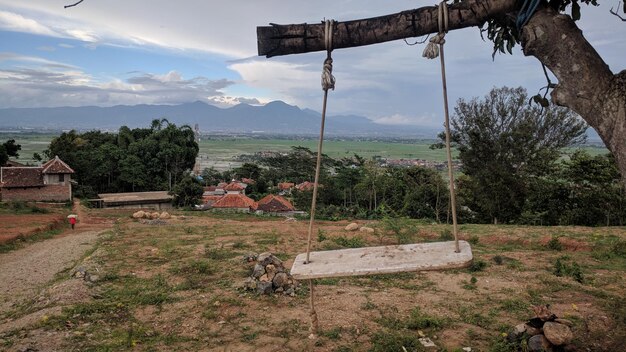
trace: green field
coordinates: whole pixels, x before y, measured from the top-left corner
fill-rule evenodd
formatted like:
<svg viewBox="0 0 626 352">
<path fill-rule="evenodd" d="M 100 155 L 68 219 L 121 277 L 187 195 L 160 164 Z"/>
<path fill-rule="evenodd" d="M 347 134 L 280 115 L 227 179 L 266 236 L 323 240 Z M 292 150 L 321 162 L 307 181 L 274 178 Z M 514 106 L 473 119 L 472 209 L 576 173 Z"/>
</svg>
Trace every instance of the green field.
<svg viewBox="0 0 626 352">
<path fill-rule="evenodd" d="M 303 146 L 315 151 L 317 147 L 317 140 L 313 139 L 255 139 L 247 137 L 232 137 L 234 138 L 204 139 L 200 141 L 200 160 L 203 167 L 213 166 L 221 170 L 240 165 L 234 158 L 242 154 L 253 154 L 260 151 L 288 152 L 292 146 Z M 334 158 L 350 157 L 356 154 L 367 159 L 377 156 L 394 159 L 420 159 L 436 161 L 444 161 L 446 158 L 444 150 L 432 150 L 428 147 L 435 141 L 431 140 L 417 140 L 413 142 L 380 141 L 362 140 L 345 140 L 333 139 L 324 142 L 324 153 Z M 0 143 L 12 138 L 22 146 L 19 161 L 26 163 L 33 163 L 32 156 L 34 152 L 42 153 L 47 147 L 49 143 L 56 135 L 50 134 L 28 133 L 0 133 Z M 592 155 L 608 153 L 607 148 L 595 146 L 586 146 L 582 148 Z M 572 153 L 575 148 L 567 148 L 566 153 Z"/>
</svg>

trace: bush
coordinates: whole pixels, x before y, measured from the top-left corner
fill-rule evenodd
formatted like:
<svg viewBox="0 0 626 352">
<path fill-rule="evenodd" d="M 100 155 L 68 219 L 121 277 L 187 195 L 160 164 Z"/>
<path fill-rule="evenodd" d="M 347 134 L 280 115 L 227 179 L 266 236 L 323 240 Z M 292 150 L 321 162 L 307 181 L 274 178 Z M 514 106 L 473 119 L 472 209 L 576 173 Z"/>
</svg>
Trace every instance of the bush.
<svg viewBox="0 0 626 352">
<path fill-rule="evenodd" d="M 342 237 L 338 237 L 332 238 L 332 241 L 338 245 L 347 248 L 358 248 L 366 246 L 364 240 L 360 237 L 356 236 L 351 238 L 346 238 L 348 237 L 340 236 Z"/>
<path fill-rule="evenodd" d="M 487 267 L 487 263 L 484 261 L 480 259 L 475 259 L 470 266 L 469 269 L 470 272 L 477 272 L 482 271 Z"/>
<path fill-rule="evenodd" d="M 555 236 L 553 236 L 549 242 L 547 244 L 547 248 L 551 250 L 558 251 L 564 250 L 563 249 L 563 247 L 559 240 L 559 237 Z"/>
</svg>

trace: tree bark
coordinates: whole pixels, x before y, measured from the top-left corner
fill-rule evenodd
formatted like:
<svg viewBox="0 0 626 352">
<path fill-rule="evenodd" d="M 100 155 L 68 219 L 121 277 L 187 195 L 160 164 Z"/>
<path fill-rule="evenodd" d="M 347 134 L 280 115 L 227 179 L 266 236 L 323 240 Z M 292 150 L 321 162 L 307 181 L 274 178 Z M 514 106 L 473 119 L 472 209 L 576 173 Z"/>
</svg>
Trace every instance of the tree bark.
<svg viewBox="0 0 626 352">
<path fill-rule="evenodd" d="M 437 12 L 438 6 L 429 6 L 385 16 L 336 23 L 333 33 L 333 49 L 362 46 L 413 37 L 417 37 L 438 32 L 438 17 Z M 324 38 L 324 24 L 305 24 L 276 25 L 257 27 L 258 55 L 269 57 L 326 50 Z M 515 11 L 516 7 L 516 0 L 468 0 L 449 6 L 449 30 L 481 25 L 495 14 L 503 14 Z"/>
<path fill-rule="evenodd" d="M 626 70 L 614 75 L 599 55 L 583 36 L 581 31 L 569 16 L 558 13 L 547 7 L 538 9 L 522 31 L 522 44 L 525 54 L 534 56 L 554 73 L 559 81 L 551 96 L 556 104 L 568 107 L 577 113 L 596 130 L 609 150 L 613 153 L 622 176 L 622 182 L 626 186 Z M 336 23 L 332 44 L 335 49 L 362 46 L 429 34 L 438 32 L 437 6 L 432 6 L 373 18 Z M 307 24 L 279 25 L 273 24 L 269 27 L 257 27 L 258 53 L 268 57 L 324 50 L 324 24 Z M 520 3 L 515 0 L 467 0 L 449 6 L 449 30 L 482 25 L 490 18 L 516 12 Z"/>
<path fill-rule="evenodd" d="M 556 12 L 549 8 L 541 8 L 522 30 L 522 43 L 525 55 L 533 55 L 554 73 L 558 80 L 558 84 L 551 94 L 554 103 L 568 107 L 577 113 L 596 130 L 607 147 L 614 155 L 622 176 L 622 180 L 626 185 L 626 70 L 614 75 L 596 51 L 583 36 L 581 31 L 570 17 Z"/>
</svg>

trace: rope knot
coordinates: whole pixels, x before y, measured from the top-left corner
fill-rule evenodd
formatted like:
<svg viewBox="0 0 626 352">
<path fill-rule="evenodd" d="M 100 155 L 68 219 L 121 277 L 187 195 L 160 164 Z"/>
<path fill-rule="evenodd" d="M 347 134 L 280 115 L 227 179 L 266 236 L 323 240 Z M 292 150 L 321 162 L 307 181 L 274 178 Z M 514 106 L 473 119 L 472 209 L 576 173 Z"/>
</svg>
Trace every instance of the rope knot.
<svg viewBox="0 0 626 352">
<path fill-rule="evenodd" d="M 332 74 L 332 65 L 333 61 L 331 55 L 333 48 L 333 32 L 335 21 L 333 20 L 326 20 L 325 23 L 324 33 L 325 35 L 325 45 L 327 52 L 327 57 L 324 62 L 323 69 L 321 79 L 321 83 L 323 91 L 328 91 L 329 89 L 334 90 L 335 86 L 335 78 Z"/>
<path fill-rule="evenodd" d="M 439 56 L 439 46 L 443 46 L 445 43 L 445 36 L 448 30 L 448 23 L 449 19 L 448 12 L 448 8 L 445 0 L 440 2 L 437 10 L 438 14 L 438 24 L 439 30 L 438 34 L 431 38 L 424 51 L 422 56 L 429 59 L 433 59 Z"/>
<path fill-rule="evenodd" d="M 333 59 L 329 57 L 325 59 L 323 66 L 323 70 L 321 78 L 321 82 L 322 88 L 323 90 L 328 91 L 329 89 L 334 90 L 335 86 L 335 82 L 336 80 L 332 73 L 333 65 L 332 67 Z"/>
</svg>

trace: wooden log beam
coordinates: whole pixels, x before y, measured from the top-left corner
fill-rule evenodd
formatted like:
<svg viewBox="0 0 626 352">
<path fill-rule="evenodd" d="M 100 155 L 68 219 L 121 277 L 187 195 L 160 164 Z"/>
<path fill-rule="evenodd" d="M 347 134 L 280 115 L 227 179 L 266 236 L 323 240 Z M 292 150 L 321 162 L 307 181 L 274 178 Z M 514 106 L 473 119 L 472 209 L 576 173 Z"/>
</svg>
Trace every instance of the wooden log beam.
<svg viewBox="0 0 626 352">
<path fill-rule="evenodd" d="M 342 22 L 338 22 L 333 33 L 333 49 L 362 46 L 407 38 L 416 37 L 438 32 L 437 6 L 429 6 L 389 15 L 365 19 Z M 261 26 L 257 28 L 258 55 L 268 57 L 319 51 L 325 50 L 324 37 L 324 23 L 312 24 L 298 24 Z M 449 6 L 449 30 L 459 29 L 474 26 L 481 26 L 491 17 L 516 11 L 519 5 L 516 0 L 467 0 Z"/>
</svg>

